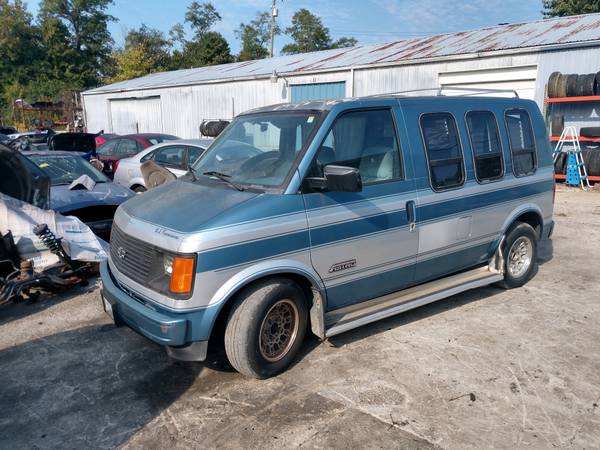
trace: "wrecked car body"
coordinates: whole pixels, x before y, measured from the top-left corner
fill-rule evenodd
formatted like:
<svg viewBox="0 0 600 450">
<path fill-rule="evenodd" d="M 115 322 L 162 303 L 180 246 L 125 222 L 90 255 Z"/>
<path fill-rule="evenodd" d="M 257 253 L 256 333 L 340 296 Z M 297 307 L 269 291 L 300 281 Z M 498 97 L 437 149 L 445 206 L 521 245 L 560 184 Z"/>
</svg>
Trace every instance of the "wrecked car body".
<svg viewBox="0 0 600 450">
<path fill-rule="evenodd" d="M 34 165 L 50 178 L 50 208 L 64 215 L 75 216 L 87 225 L 95 234 L 108 241 L 113 219 L 116 210 L 119 205 L 134 195 L 132 191 L 114 183 L 102 173 L 93 167 L 76 153 L 60 151 L 49 151 L 45 152 L 28 152 L 24 153 Z"/>
<path fill-rule="evenodd" d="M 96 140 L 97 134 L 68 132 L 69 133 L 61 133 L 51 136 L 48 141 L 48 149 L 55 151 L 79 152 L 84 159 L 89 160 L 96 157 Z"/>
<path fill-rule="evenodd" d="M 54 290 L 82 283 L 91 274 L 97 270 L 97 263 L 106 257 L 108 245 L 93 234 L 91 230 L 77 218 L 62 216 L 53 211 L 39 208 L 25 202 L 0 193 L 0 304 L 28 297 L 35 298 L 40 289 Z"/>
<path fill-rule="evenodd" d="M 0 304 L 26 297 L 33 298 L 41 289 L 54 290 L 83 282 L 89 274 L 95 271 L 98 263 L 106 256 L 107 244 L 93 234 L 89 227 L 75 217 L 65 217 L 47 209 L 50 205 L 51 179 L 43 170 L 19 151 L 0 145 Z"/>
</svg>

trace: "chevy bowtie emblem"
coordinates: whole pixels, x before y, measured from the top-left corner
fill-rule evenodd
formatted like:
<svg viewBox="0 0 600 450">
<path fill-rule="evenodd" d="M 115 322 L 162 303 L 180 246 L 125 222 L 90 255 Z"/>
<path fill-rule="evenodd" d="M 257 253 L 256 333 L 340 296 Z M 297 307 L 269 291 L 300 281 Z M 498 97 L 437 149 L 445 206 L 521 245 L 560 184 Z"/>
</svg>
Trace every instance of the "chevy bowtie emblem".
<svg viewBox="0 0 600 450">
<path fill-rule="evenodd" d="M 122 247 L 118 247 L 117 250 L 117 255 L 120 259 L 124 259 L 127 253 L 127 251 Z"/>
</svg>

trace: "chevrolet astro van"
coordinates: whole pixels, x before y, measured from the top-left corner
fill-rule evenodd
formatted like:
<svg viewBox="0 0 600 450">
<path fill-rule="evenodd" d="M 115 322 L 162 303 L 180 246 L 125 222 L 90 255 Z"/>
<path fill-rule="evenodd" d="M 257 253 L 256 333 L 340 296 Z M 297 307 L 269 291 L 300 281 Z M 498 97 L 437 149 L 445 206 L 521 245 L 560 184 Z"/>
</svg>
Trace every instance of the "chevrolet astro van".
<svg viewBox="0 0 600 450">
<path fill-rule="evenodd" d="M 246 375 L 263 379 L 285 370 L 296 357 L 308 329 L 322 340 L 352 329 L 470 289 L 495 283 L 507 289 L 522 286 L 535 274 L 538 241 L 552 233 L 554 185 L 551 149 L 542 117 L 535 102 L 514 98 L 428 96 L 418 97 L 384 96 L 263 107 L 238 116 L 181 179 L 136 197 L 120 206 L 114 219 L 109 259 L 101 265 L 103 306 L 117 325 L 125 325 L 164 347 L 171 357 L 192 362 L 205 360 L 209 342 L 214 345 L 223 339 L 227 357 L 234 368 Z"/>
</svg>

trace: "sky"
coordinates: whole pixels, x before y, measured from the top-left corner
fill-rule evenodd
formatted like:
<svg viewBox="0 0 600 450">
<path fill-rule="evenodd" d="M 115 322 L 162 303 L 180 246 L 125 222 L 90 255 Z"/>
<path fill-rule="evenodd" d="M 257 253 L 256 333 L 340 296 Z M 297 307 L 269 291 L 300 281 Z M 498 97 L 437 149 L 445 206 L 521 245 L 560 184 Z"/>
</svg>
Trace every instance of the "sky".
<svg viewBox="0 0 600 450">
<path fill-rule="evenodd" d="M 329 28 L 333 39 L 345 36 L 354 37 L 361 43 L 379 43 L 415 37 L 494 26 L 500 23 L 516 23 L 541 19 L 542 0 L 277 0 L 279 15 L 278 22 L 282 28 L 288 26 L 294 12 L 302 7 L 321 17 L 325 26 Z M 187 7 L 192 0 L 114 0 L 114 4 L 109 8 L 109 13 L 119 19 L 109 27 L 116 44 L 121 46 L 128 29 L 137 28 L 144 24 L 168 33 L 169 29 L 178 22 L 182 22 Z M 238 53 L 240 44 L 234 33 L 241 22 L 249 22 L 258 11 L 269 11 L 272 0 L 212 0 L 223 19 L 213 28 L 224 35 L 230 44 L 233 53 Z M 277 36 L 275 47 L 277 52 L 290 40 L 285 36 Z M 35 14 L 40 0 L 28 0 L 29 9 Z"/>
</svg>

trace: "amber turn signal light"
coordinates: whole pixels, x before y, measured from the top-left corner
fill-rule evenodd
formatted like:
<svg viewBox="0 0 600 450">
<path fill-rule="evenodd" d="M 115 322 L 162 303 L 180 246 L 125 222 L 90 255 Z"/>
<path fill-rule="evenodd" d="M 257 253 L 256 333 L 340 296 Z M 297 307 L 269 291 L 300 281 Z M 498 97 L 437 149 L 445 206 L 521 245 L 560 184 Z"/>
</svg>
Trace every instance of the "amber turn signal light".
<svg viewBox="0 0 600 450">
<path fill-rule="evenodd" d="M 194 272 L 194 258 L 182 257 L 176 257 L 173 258 L 172 272 L 169 287 L 171 292 L 179 294 L 186 294 L 191 292 Z"/>
</svg>

